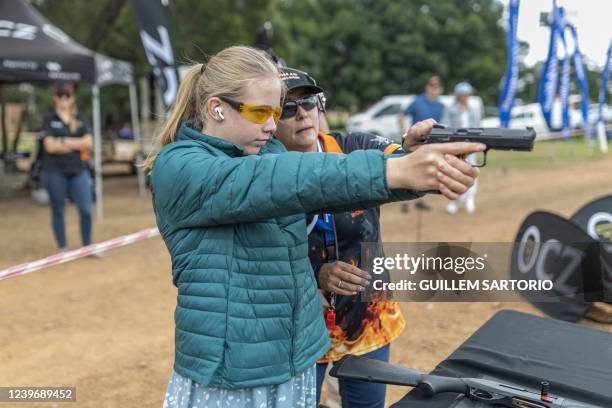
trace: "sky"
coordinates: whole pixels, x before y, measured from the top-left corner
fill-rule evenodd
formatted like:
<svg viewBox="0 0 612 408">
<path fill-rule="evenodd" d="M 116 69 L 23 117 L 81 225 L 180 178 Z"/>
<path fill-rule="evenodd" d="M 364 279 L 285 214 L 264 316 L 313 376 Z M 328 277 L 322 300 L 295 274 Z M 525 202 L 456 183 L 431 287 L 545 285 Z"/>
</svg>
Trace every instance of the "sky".
<svg viewBox="0 0 612 408">
<path fill-rule="evenodd" d="M 601 68 L 604 64 L 609 43 L 612 38 L 612 0 L 557 0 L 557 5 L 565 7 L 569 21 L 576 27 L 580 48 L 589 67 L 594 68 Z M 552 0 L 521 0 L 519 8 L 517 39 L 528 42 L 530 46 L 529 51 L 524 61 L 526 65 L 530 66 L 541 60 L 545 60 L 548 51 L 550 28 L 540 26 L 540 13 L 552 11 Z M 505 5 L 507 11 L 508 0 L 499 0 Z M 573 41 L 570 41 L 570 52 L 573 48 Z"/>
</svg>

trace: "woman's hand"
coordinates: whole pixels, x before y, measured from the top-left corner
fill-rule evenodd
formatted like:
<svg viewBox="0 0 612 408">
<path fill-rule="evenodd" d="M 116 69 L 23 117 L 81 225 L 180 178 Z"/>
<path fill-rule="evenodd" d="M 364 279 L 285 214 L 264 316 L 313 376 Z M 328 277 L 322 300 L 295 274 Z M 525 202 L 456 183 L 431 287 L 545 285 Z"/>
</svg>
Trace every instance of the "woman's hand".
<svg viewBox="0 0 612 408">
<path fill-rule="evenodd" d="M 319 285 L 324 291 L 333 292 L 337 294 L 347 296 L 354 295 L 365 290 L 365 286 L 370 285 L 371 276 L 364 271 L 350 264 L 340 261 L 323 264 L 320 269 L 318 275 Z"/>
<path fill-rule="evenodd" d="M 433 127 L 437 122 L 433 119 L 428 119 L 423 121 L 418 122 L 411 126 L 408 130 L 403 136 L 403 142 L 402 147 L 404 151 L 409 152 L 413 152 L 421 146 L 431 131 Z"/>
<path fill-rule="evenodd" d="M 447 198 L 453 200 L 470 188 L 479 174 L 479 170 L 464 160 L 455 156 L 465 156 L 469 154 L 484 151 L 487 146 L 479 143 L 455 142 L 457 143 L 442 143 L 423 145 L 413 153 L 397 158 L 388 158 L 386 164 L 387 185 L 390 189 L 401 188 L 422 191 L 438 190 Z"/>
<path fill-rule="evenodd" d="M 66 138 L 65 142 L 67 146 L 74 150 L 79 151 L 85 149 L 89 149 L 93 147 L 93 140 L 91 134 L 87 134 L 80 137 L 76 137 Z"/>
</svg>

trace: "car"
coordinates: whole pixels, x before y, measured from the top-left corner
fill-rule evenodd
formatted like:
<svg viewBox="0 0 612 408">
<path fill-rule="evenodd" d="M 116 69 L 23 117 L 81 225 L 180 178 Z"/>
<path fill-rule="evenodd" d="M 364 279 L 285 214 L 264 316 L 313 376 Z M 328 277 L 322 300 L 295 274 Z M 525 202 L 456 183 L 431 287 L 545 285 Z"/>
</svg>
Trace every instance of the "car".
<svg viewBox="0 0 612 408">
<path fill-rule="evenodd" d="M 366 132 L 371 133 L 388 138 L 396 142 L 401 142 L 401 137 L 398 120 L 400 114 L 416 97 L 416 95 L 390 95 L 384 97 L 365 111 L 350 116 L 347 122 L 346 128 L 349 133 L 360 132 Z M 477 96 L 470 96 L 468 103 L 483 109 L 483 103 L 481 98 Z M 447 107 L 451 105 L 456 98 L 452 95 L 442 95 L 439 99 Z M 411 124 L 411 118 L 406 116 L 405 121 L 406 128 Z"/>
<path fill-rule="evenodd" d="M 548 127 L 545 120 L 539 103 L 532 103 L 513 107 L 511 113 L 511 118 L 509 124 L 509 128 L 519 129 L 523 129 L 527 127 L 531 127 L 538 133 L 548 132 Z M 495 128 L 500 127 L 500 120 L 498 116 L 493 116 L 484 118 L 481 123 L 482 127 L 491 128 Z M 558 121 L 560 122 L 560 116 Z"/>
<path fill-rule="evenodd" d="M 414 99 L 416 95 L 390 95 L 384 97 L 379 101 L 374 104 L 364 112 L 358 113 L 349 117 L 346 127 L 349 133 L 358 132 L 366 132 L 391 139 L 397 141 L 400 137 L 398 122 L 398 116 Z"/>
</svg>

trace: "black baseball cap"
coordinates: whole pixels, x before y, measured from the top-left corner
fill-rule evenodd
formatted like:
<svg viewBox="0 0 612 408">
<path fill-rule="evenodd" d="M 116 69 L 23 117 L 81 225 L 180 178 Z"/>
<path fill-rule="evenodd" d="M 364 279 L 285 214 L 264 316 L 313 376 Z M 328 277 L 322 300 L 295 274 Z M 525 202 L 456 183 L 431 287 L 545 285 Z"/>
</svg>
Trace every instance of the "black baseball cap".
<svg viewBox="0 0 612 408">
<path fill-rule="evenodd" d="M 295 69 L 286 67 L 282 67 L 280 70 L 280 77 L 283 81 L 287 88 L 288 92 L 298 88 L 304 88 L 311 92 L 312 94 L 316 94 L 324 92 L 322 88 L 316 85 L 316 81 L 310 75 L 305 72 Z"/>
</svg>

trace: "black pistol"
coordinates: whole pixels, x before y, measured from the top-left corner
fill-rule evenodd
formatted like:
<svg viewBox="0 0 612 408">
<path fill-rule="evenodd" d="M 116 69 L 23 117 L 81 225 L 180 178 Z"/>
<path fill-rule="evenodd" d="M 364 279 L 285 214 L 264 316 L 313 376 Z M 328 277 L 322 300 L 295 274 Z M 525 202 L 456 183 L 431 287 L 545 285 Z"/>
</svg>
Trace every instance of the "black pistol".
<svg viewBox="0 0 612 408">
<path fill-rule="evenodd" d="M 525 129 L 487 128 L 450 128 L 439 124 L 435 124 L 429 135 L 424 142 L 425 144 L 434 143 L 466 142 L 477 142 L 485 144 L 484 159 L 482 164 L 476 164 L 475 167 L 484 167 L 486 164 L 486 157 L 488 150 L 492 149 L 501 150 L 532 151 L 536 133 L 533 128 L 529 127 Z"/>
</svg>

